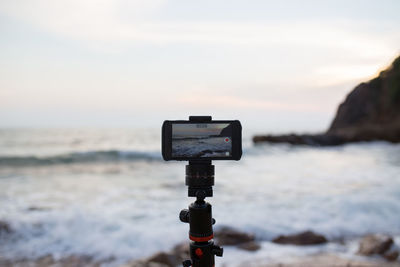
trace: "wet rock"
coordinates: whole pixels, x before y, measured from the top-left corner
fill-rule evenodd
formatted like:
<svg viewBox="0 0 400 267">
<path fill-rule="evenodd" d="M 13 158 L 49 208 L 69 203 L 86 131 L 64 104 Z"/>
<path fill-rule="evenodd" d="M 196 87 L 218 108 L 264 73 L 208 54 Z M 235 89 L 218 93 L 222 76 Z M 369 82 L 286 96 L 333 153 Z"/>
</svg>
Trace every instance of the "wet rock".
<svg viewBox="0 0 400 267">
<path fill-rule="evenodd" d="M 390 251 L 386 253 L 383 256 L 386 260 L 391 261 L 395 261 L 399 256 L 399 252 L 397 251 Z"/>
<path fill-rule="evenodd" d="M 389 250 L 393 243 L 393 239 L 389 236 L 387 235 L 373 234 L 369 234 L 371 235 L 364 236 L 362 240 L 360 241 L 358 253 L 359 254 L 363 255 L 368 256 L 375 254 L 383 255 L 383 254 Z"/>
<path fill-rule="evenodd" d="M 268 142 L 271 143 L 288 143 L 294 145 L 322 146 L 334 146 L 344 144 L 345 140 L 339 136 L 334 135 L 322 134 L 318 134 L 314 135 L 308 134 L 301 135 L 295 134 L 289 134 L 287 135 L 262 135 L 253 137 L 253 142 L 256 143 Z"/>
<path fill-rule="evenodd" d="M 249 251 L 256 251 L 260 249 L 261 248 L 260 244 L 254 241 L 250 241 L 250 242 L 243 243 L 238 246 L 238 248 Z"/>
<path fill-rule="evenodd" d="M 26 259 L 6 260 L 2 260 L 0 256 L 0 267 L 18 266 L 19 267 L 31 266 L 36 267 L 97 267 L 101 266 L 101 264 L 107 261 L 101 262 L 95 261 L 92 257 L 83 255 L 73 255 L 62 258 L 57 260 L 51 255 L 46 255 L 36 259 Z"/>
<path fill-rule="evenodd" d="M 147 261 L 149 263 L 160 263 L 166 266 L 174 267 L 175 266 L 179 264 L 179 260 L 177 256 L 172 253 L 171 253 L 160 252 L 150 257 Z"/>
<path fill-rule="evenodd" d="M 167 267 L 169 266 L 161 263 L 149 262 L 136 261 L 134 262 L 130 262 L 132 263 L 125 264 L 119 267 Z"/>
<path fill-rule="evenodd" d="M 27 211 L 44 211 L 49 210 L 49 208 L 41 207 L 33 206 L 31 206 L 27 208 Z"/>
<path fill-rule="evenodd" d="M 230 227 L 225 226 L 216 231 L 214 237 L 215 235 L 216 244 L 221 245 L 237 245 L 253 241 L 255 241 L 255 236 L 252 234 L 246 233 Z"/>
<path fill-rule="evenodd" d="M 0 236 L 4 234 L 8 234 L 12 233 L 12 229 L 8 223 L 4 221 L 0 221 Z"/>
<path fill-rule="evenodd" d="M 100 266 L 100 263 L 93 260 L 93 258 L 89 256 L 83 255 L 72 255 L 67 257 L 66 257 L 59 260 L 58 263 L 59 266 L 68 267 L 78 267 L 83 266 L 81 267 L 87 266 L 96 267 Z"/>
<path fill-rule="evenodd" d="M 301 233 L 292 235 L 281 235 L 276 238 L 272 240 L 272 242 L 280 244 L 284 244 L 303 245 L 311 245 L 322 244 L 327 242 L 327 240 L 323 235 L 317 234 L 311 231 L 306 231 Z"/>
<path fill-rule="evenodd" d="M 131 267 L 174 267 L 180 265 L 183 260 L 190 258 L 188 250 L 188 243 L 183 243 L 178 245 L 170 252 L 159 252 L 145 259 L 136 260 L 132 262 L 128 263 L 122 266 Z"/>
<path fill-rule="evenodd" d="M 189 242 L 186 241 L 175 246 L 171 251 L 167 252 L 159 252 L 145 259 L 141 259 L 133 261 L 122 266 L 126 267 L 173 267 L 180 266 L 184 260 L 190 259 L 189 248 Z M 216 238 L 215 243 L 219 245 L 238 245 L 238 248 L 250 251 L 254 251 L 259 250 L 261 246 L 254 240 L 254 235 L 249 234 L 229 227 L 223 227 L 214 233 Z"/>
<path fill-rule="evenodd" d="M 39 266 L 50 266 L 54 264 L 55 263 L 54 259 L 51 255 L 48 255 L 44 256 L 36 260 L 36 264 Z"/>
<path fill-rule="evenodd" d="M 317 253 L 315 254 L 305 255 L 298 257 L 292 257 L 291 258 L 284 257 L 276 262 L 272 263 L 259 264 L 255 264 L 251 261 L 248 262 L 248 264 L 242 264 L 238 266 L 242 267 L 252 266 L 263 267 L 400 267 L 400 262 L 387 262 L 377 259 L 363 260 L 344 258 L 338 255 L 327 253 Z"/>
<path fill-rule="evenodd" d="M 189 242 L 184 242 L 182 243 L 177 245 L 172 249 L 172 253 L 178 258 L 181 263 L 182 261 L 190 258 L 189 249 Z"/>
</svg>

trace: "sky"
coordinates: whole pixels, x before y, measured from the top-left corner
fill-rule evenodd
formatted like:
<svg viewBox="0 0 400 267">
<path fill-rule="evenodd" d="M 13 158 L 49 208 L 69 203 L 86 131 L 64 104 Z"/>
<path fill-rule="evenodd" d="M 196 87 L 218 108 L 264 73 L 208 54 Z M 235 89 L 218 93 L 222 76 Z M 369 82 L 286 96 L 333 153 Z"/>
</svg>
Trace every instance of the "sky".
<svg viewBox="0 0 400 267">
<path fill-rule="evenodd" d="M 161 127 L 162 120 L 185 119 L 190 115 L 212 115 L 214 119 L 240 119 L 244 127 L 271 132 L 323 132 L 330 124 L 338 105 L 357 84 L 375 76 L 400 54 L 400 0 L 362 1 L 235 1 L 200 1 L 74 0 L 63 1 L 41 0 L 0 0 L 0 127 Z"/>
<path fill-rule="evenodd" d="M 203 136 L 218 135 L 220 134 L 222 129 L 228 126 L 230 124 L 223 123 L 220 123 L 216 124 L 201 124 L 202 128 L 198 127 L 197 128 L 198 124 L 172 124 L 172 135 L 175 136 Z"/>
</svg>

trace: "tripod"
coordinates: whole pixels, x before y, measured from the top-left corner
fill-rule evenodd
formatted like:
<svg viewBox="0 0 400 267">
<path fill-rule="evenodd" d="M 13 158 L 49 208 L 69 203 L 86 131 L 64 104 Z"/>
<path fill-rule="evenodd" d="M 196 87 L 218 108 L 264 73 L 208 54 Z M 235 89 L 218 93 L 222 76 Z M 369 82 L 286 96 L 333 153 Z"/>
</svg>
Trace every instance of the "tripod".
<svg viewBox="0 0 400 267">
<path fill-rule="evenodd" d="M 185 260 L 182 266 L 187 267 L 191 266 L 196 267 L 215 267 L 215 261 L 214 256 L 222 257 L 223 252 L 223 248 L 216 246 L 212 240 L 213 238 L 213 232 L 212 225 L 215 224 L 215 219 L 212 218 L 212 205 L 206 202 L 204 198 L 213 196 L 212 186 L 214 185 L 214 165 L 211 164 L 211 160 L 199 160 L 195 161 L 189 161 L 189 163 L 186 167 L 186 179 L 185 183 L 188 187 L 188 197 L 196 197 L 196 201 L 190 204 L 188 209 L 183 209 L 180 213 L 179 217 L 182 222 L 189 223 L 190 227 L 189 233 L 190 245 L 190 254 L 191 260 Z"/>
</svg>

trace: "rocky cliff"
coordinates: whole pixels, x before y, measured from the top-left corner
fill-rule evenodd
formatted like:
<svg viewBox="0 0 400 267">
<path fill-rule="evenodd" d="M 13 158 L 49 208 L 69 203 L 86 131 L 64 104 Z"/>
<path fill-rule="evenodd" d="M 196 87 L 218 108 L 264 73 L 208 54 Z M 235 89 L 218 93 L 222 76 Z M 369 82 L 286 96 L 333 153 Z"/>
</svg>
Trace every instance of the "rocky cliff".
<svg viewBox="0 0 400 267">
<path fill-rule="evenodd" d="M 381 140 L 392 142 L 400 142 L 400 56 L 393 61 L 390 67 L 380 73 L 379 76 L 367 82 L 359 84 L 348 94 L 345 100 L 339 107 L 336 115 L 327 132 L 315 135 L 296 135 L 296 134 L 272 136 L 273 135 L 256 136 L 252 139 L 255 143 L 262 142 L 269 142 L 278 143 L 282 142 L 294 144 L 319 145 L 338 145 L 350 142 Z"/>
<path fill-rule="evenodd" d="M 384 140 L 394 142 L 400 142 L 400 57 L 398 57 L 387 70 L 383 71 L 375 78 L 366 83 L 362 83 L 349 93 L 345 100 L 339 107 L 336 115 L 327 133 L 344 137 L 346 140 L 355 141 Z"/>
</svg>

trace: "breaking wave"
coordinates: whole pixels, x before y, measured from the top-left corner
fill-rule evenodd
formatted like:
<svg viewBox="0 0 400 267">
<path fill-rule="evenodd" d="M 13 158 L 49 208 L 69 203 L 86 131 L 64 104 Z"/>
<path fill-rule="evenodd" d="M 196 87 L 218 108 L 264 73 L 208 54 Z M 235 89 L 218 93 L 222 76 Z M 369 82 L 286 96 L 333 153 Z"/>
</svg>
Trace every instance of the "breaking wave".
<svg viewBox="0 0 400 267">
<path fill-rule="evenodd" d="M 0 166 L 35 166 L 48 165 L 65 164 L 86 163 L 109 162 L 120 162 L 143 161 L 161 161 L 160 151 L 151 152 L 131 151 L 109 150 L 104 151 L 97 151 L 75 152 L 65 154 L 48 156 L 0 156 Z"/>
</svg>

